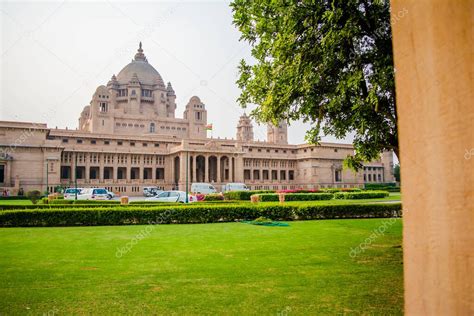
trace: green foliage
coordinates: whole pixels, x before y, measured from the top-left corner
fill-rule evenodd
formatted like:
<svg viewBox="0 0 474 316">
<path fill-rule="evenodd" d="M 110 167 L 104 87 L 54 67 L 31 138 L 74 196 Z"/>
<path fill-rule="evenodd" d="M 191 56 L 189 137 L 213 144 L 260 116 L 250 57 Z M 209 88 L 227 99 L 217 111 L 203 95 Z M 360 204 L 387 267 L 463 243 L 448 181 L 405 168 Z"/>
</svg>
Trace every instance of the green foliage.
<svg viewBox="0 0 474 316">
<path fill-rule="evenodd" d="M 400 187 L 397 187 L 395 183 L 368 183 L 366 184 L 365 185 L 365 190 L 381 190 L 391 192 L 400 192 Z"/>
<path fill-rule="evenodd" d="M 26 196 L 0 196 L 0 200 L 28 200 L 30 199 Z"/>
<path fill-rule="evenodd" d="M 247 191 L 233 191 L 225 192 L 224 195 L 225 200 L 236 200 L 249 201 L 251 196 L 255 194 L 268 193 L 273 193 L 276 191 L 270 190 L 255 190 L 249 191 L 251 190 Z"/>
<path fill-rule="evenodd" d="M 260 206 L 251 204 L 235 206 L 231 205 L 201 205 L 182 207 L 141 207 L 131 206 L 118 208 L 114 207 L 89 209 L 85 208 L 66 209 L 56 208 L 49 209 L 17 210 L 0 211 L 0 226 L 6 227 L 27 226 L 33 227 L 48 226 L 85 226 L 108 225 L 161 224 L 207 223 L 240 221 L 245 220 L 252 220 L 263 216 L 272 220 L 326 219 L 337 218 L 367 218 L 401 216 L 401 203 L 393 204 L 363 204 L 341 205 L 264 205 Z"/>
<path fill-rule="evenodd" d="M 28 191 L 26 195 L 29 200 L 34 204 L 36 204 L 41 197 L 41 192 L 38 190 L 31 190 L 33 191 Z"/>
<path fill-rule="evenodd" d="M 363 191 L 359 188 L 324 188 L 320 191 L 327 193 L 345 192 L 359 192 Z"/>
<path fill-rule="evenodd" d="M 329 193 L 288 193 L 286 194 L 285 195 L 285 201 L 305 201 L 326 200 L 330 200 L 333 198 L 333 194 Z M 279 194 L 273 193 L 267 193 L 263 194 L 257 194 L 258 197 L 260 202 L 280 201 L 279 200 Z"/>
<path fill-rule="evenodd" d="M 224 200 L 224 195 L 219 193 L 215 193 L 217 194 L 209 194 L 205 195 L 204 200 L 205 201 L 207 202 L 212 201 L 220 201 Z"/>
<path fill-rule="evenodd" d="M 334 198 L 337 199 L 367 199 L 384 198 L 389 196 L 389 192 L 385 191 L 366 191 L 362 192 L 338 192 L 334 194 Z"/>
<path fill-rule="evenodd" d="M 234 23 L 241 33 L 241 38 L 252 46 L 251 54 L 255 60 L 251 65 L 242 59 L 239 67 L 240 77 L 237 81 L 241 94 L 238 101 L 244 108 L 248 104 L 258 104 L 257 108 L 250 114 L 260 122 L 277 122 L 281 119 L 289 121 L 302 119 L 313 124 L 306 136 L 307 141 L 318 144 L 321 134 L 342 138 L 350 133 L 354 134 L 355 155 L 346 157 L 345 165 L 354 169 L 360 169 L 363 162 L 376 159 L 383 150 L 394 150 L 398 157 L 398 143 L 392 41 L 389 3 L 385 1 L 359 0 L 333 1 L 308 1 L 234 0 L 232 4 Z M 400 12 L 396 15 L 401 18 L 408 12 Z"/>
<path fill-rule="evenodd" d="M 396 181 L 399 182 L 400 182 L 400 165 L 398 164 L 397 163 L 394 167 L 394 176 Z"/>
</svg>

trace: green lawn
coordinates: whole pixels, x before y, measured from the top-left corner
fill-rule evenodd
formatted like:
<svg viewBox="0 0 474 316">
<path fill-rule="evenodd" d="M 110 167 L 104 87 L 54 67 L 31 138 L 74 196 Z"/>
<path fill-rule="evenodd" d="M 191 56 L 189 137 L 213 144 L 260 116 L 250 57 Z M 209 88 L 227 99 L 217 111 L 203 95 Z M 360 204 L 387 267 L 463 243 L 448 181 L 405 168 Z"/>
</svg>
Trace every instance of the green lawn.
<svg viewBox="0 0 474 316">
<path fill-rule="evenodd" d="M 86 314 L 239 314 L 291 315 L 326 314 L 402 314 L 403 299 L 402 278 L 401 221 L 386 219 L 330 220 L 290 222 L 290 227 L 263 227 L 238 223 L 181 225 L 92 227 L 54 228 L 18 228 L 0 229 L 0 314 Z M 351 248 L 355 248 L 385 222 L 390 224 L 384 234 L 375 239 L 366 250 L 354 258 L 349 255 Z M 130 251 L 118 259 L 115 252 L 147 228 L 150 233 L 137 242 Z"/>
</svg>

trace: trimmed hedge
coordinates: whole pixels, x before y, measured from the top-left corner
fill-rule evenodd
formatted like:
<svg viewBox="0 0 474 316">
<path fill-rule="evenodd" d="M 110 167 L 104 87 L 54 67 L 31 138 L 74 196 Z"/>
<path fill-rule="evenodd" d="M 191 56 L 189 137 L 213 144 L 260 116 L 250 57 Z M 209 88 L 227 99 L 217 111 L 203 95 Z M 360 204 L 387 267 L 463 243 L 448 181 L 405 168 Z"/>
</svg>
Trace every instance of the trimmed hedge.
<svg viewBox="0 0 474 316">
<path fill-rule="evenodd" d="M 326 200 L 330 200 L 333 198 L 333 194 L 329 193 L 288 193 L 286 194 L 285 195 L 285 201 L 305 201 Z M 258 197 L 261 202 L 279 201 L 279 194 L 274 194 L 268 193 L 266 194 L 257 194 Z"/>
<path fill-rule="evenodd" d="M 396 183 L 366 183 L 364 186 L 365 190 L 382 190 L 390 192 L 400 192 L 400 187 L 398 187 L 397 188 Z"/>
<path fill-rule="evenodd" d="M 304 205 L 300 206 L 294 205 L 274 205 L 270 206 L 246 205 L 233 206 L 225 205 L 199 205 L 183 207 L 156 208 L 156 207 L 143 208 L 131 206 L 121 208 L 85 209 L 10 210 L 0 212 L 0 227 L 31 227 L 54 226 L 80 226 L 154 224 L 172 224 L 229 222 L 247 220 L 253 220 L 262 216 L 274 220 L 295 220 L 353 218 L 384 218 L 401 216 L 401 203 L 394 204 L 367 204 L 345 205 Z"/>
<path fill-rule="evenodd" d="M 389 196 L 389 192 L 385 191 L 363 191 L 361 192 L 338 192 L 334 194 L 334 198 L 337 199 L 365 199 L 380 198 L 384 198 Z"/>
<path fill-rule="evenodd" d="M 28 200 L 28 197 L 24 196 L 0 196 L 0 200 Z"/>
<path fill-rule="evenodd" d="M 321 191 L 327 193 L 345 192 L 360 192 L 363 190 L 359 188 L 322 188 Z"/>
<path fill-rule="evenodd" d="M 276 192 L 273 190 L 250 190 L 246 191 L 230 191 L 223 193 L 225 200 L 242 200 L 249 201 L 251 196 L 255 194 L 274 193 Z"/>
<path fill-rule="evenodd" d="M 208 194 L 204 196 L 204 200 L 202 200 L 206 202 L 213 201 L 220 201 L 224 200 L 224 196 L 222 194 L 216 193 L 218 194 Z"/>
</svg>

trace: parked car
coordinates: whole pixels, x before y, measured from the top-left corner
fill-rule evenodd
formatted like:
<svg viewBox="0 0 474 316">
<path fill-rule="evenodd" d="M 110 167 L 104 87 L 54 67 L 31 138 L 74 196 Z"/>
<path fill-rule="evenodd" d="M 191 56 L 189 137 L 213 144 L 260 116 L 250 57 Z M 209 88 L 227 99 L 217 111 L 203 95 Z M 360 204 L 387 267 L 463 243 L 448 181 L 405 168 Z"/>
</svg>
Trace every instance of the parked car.
<svg viewBox="0 0 474 316">
<path fill-rule="evenodd" d="M 223 187 L 223 192 L 234 191 L 247 191 L 250 189 L 243 183 L 228 183 L 224 186 Z"/>
<path fill-rule="evenodd" d="M 161 202 L 174 202 L 185 203 L 186 201 L 186 192 L 182 191 L 163 191 L 157 195 L 152 197 L 147 198 L 146 201 Z M 197 198 L 189 193 L 188 194 L 188 201 L 191 202 L 196 202 Z"/>
<path fill-rule="evenodd" d="M 78 195 L 78 200 L 110 200 L 108 191 L 104 188 L 87 188 L 89 189 L 84 189 L 82 190 L 80 195 Z"/>
<path fill-rule="evenodd" d="M 152 197 L 163 191 L 158 189 L 157 187 L 144 187 L 143 190 L 143 195 L 146 197 Z"/>
<path fill-rule="evenodd" d="M 217 191 L 214 186 L 208 183 L 192 183 L 191 187 L 191 191 L 192 193 L 201 194 L 205 194 L 216 193 Z"/>
<path fill-rule="evenodd" d="M 107 193 L 109 197 L 109 199 L 111 199 L 115 198 L 115 193 L 114 193 L 111 191 L 107 190 Z"/>
<path fill-rule="evenodd" d="M 64 198 L 64 199 L 69 200 L 74 200 L 76 195 L 76 191 L 77 191 L 77 195 L 78 197 L 83 189 L 84 188 L 69 188 L 65 189 L 65 190 L 63 194 Z"/>
</svg>

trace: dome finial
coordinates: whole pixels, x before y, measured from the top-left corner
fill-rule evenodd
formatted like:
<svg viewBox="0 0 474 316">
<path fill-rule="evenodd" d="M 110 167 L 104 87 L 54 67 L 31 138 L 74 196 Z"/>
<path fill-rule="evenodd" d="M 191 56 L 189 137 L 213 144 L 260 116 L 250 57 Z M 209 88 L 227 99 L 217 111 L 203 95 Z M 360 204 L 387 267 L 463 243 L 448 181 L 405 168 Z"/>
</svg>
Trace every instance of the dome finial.
<svg viewBox="0 0 474 316">
<path fill-rule="evenodd" d="M 143 53 L 142 44 L 141 40 L 139 43 L 139 47 L 136 54 L 135 55 L 135 59 L 134 57 L 135 61 L 141 60 L 139 61 L 147 61 L 145 55 Z"/>
</svg>

